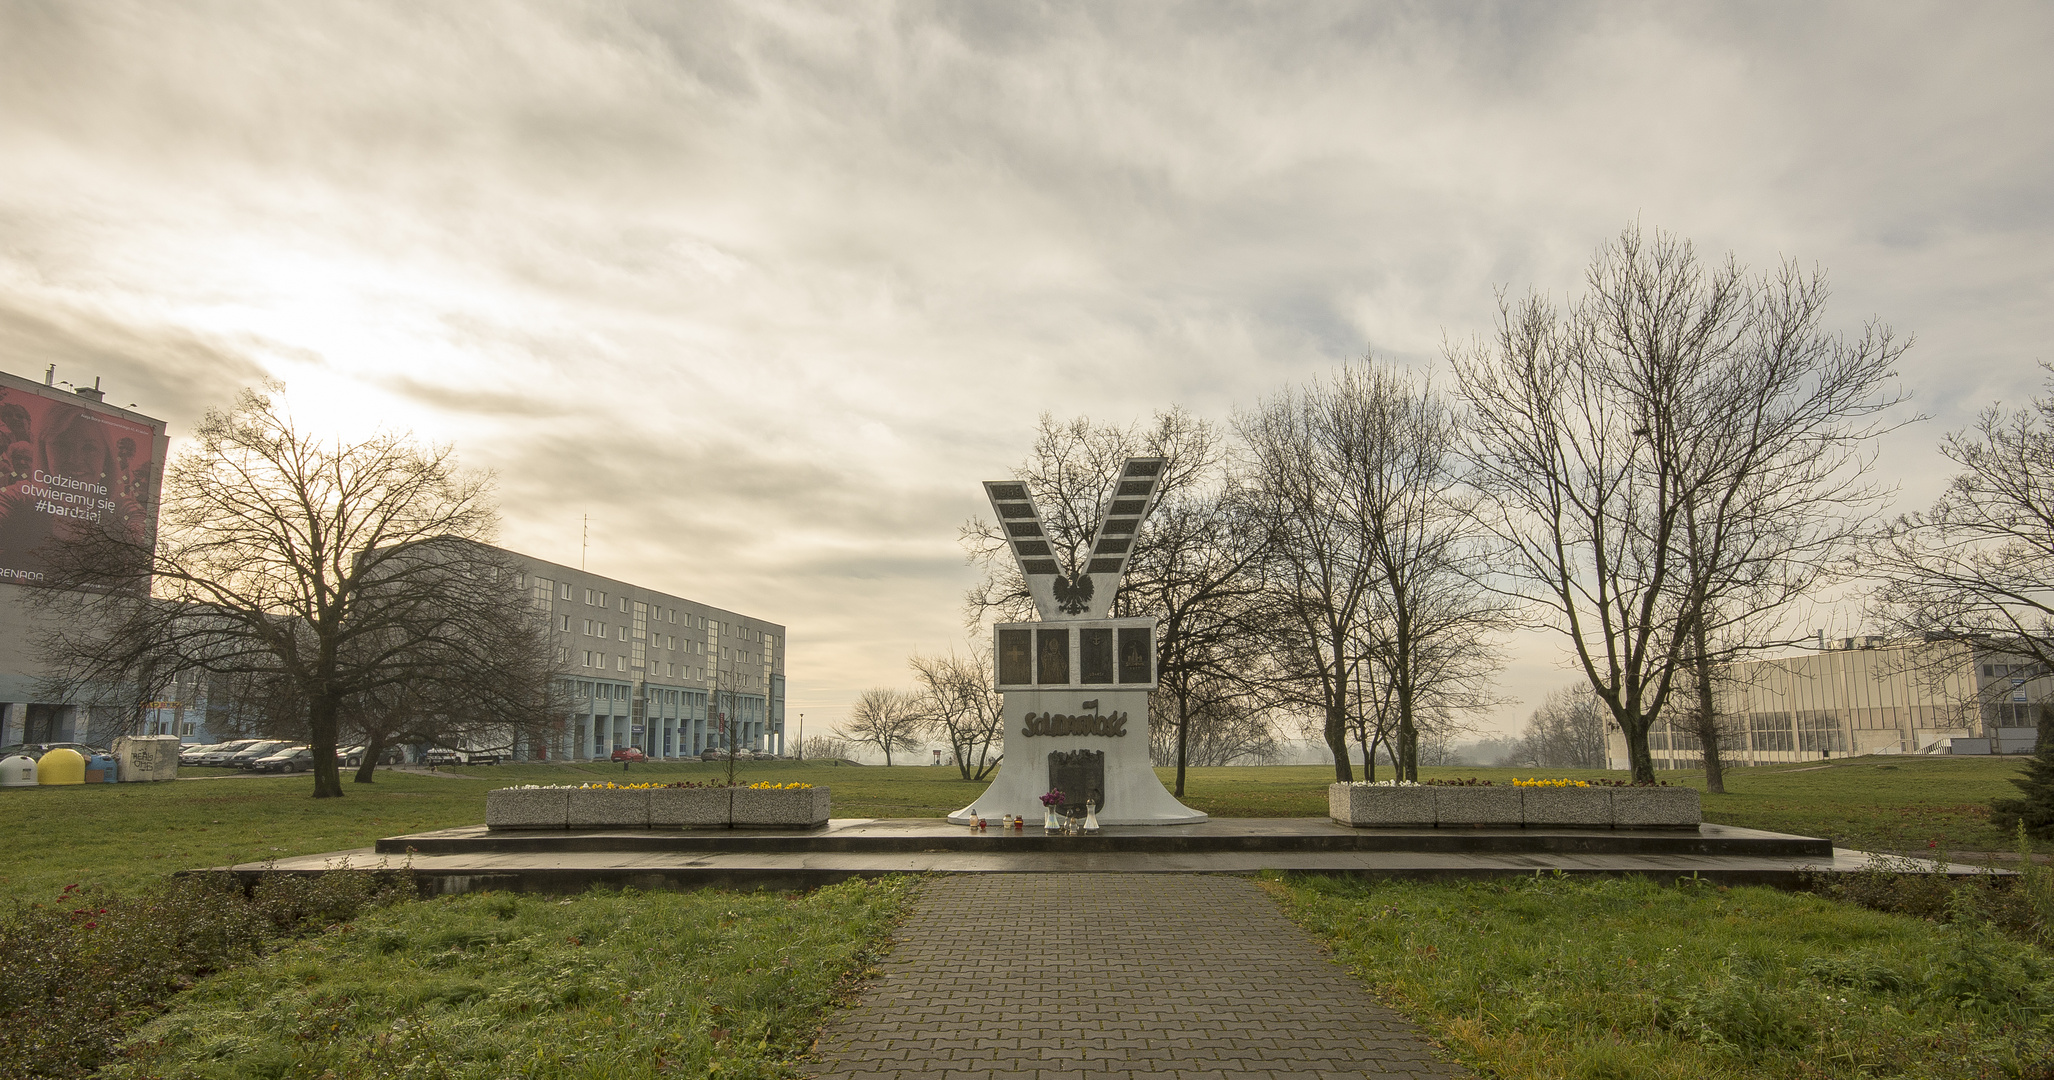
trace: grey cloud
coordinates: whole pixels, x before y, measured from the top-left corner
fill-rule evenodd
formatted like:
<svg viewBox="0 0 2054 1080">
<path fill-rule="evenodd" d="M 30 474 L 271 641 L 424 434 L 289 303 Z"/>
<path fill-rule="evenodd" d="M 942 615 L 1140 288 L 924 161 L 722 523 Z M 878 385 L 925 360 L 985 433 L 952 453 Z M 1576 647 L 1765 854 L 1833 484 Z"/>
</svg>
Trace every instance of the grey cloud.
<svg viewBox="0 0 2054 1080">
<path fill-rule="evenodd" d="M 89 312 L 62 311 L 47 303 L 31 307 L 0 293 L 0 355 L 11 374 L 39 380 L 54 363 L 56 378 L 87 386 L 99 377 L 110 404 L 134 405 L 138 411 L 167 420 L 175 437 L 184 434 L 208 408 L 227 404 L 241 387 L 261 384 L 266 372 L 260 362 L 244 351 L 171 327 L 138 327 Z"/>
<path fill-rule="evenodd" d="M 2038 9 L 1475 4 L 517 3 L 481 8 L 110 3 L 0 9 L 0 338 L 9 355 L 99 365 L 186 416 L 286 366 L 358 385 L 500 475 L 509 539 L 575 555 L 577 515 L 593 505 L 607 571 L 794 623 L 796 689 L 898 681 L 908 641 L 936 650 L 960 638 L 958 601 L 970 575 L 951 543 L 983 480 L 1023 454 L 1037 413 L 1139 416 L 1175 402 L 1214 418 L 1369 348 L 1417 365 L 1491 322 L 1494 288 L 1572 292 L 1593 247 L 1635 217 L 1761 267 L 1785 255 L 1832 270 L 1841 326 L 1874 314 L 1921 338 L 1905 374 L 1937 421 L 1885 448 L 1886 463 L 1912 487 L 1945 474 L 1931 442 L 1987 401 L 2030 395 L 2052 323 L 2042 285 L 2054 275 L 2054 138 L 2044 122 L 2054 17 Z"/>
</svg>

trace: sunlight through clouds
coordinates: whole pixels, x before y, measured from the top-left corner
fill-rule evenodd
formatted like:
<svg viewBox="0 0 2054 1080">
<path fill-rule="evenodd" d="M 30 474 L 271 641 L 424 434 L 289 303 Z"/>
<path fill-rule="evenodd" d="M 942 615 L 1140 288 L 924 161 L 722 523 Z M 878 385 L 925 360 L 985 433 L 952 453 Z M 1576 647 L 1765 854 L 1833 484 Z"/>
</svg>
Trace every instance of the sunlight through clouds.
<svg viewBox="0 0 2054 1080">
<path fill-rule="evenodd" d="M 505 3 L 478 6 L 122 3 L 8 6 L 0 17 L 0 352 L 6 371 L 104 379 L 181 433 L 244 384 L 282 378 L 303 421 L 340 432 L 407 427 L 498 473 L 509 546 L 574 564 L 588 514 L 594 570 L 788 623 L 792 711 L 831 721 L 862 686 L 903 681 L 905 655 L 962 643 L 961 596 L 973 580 L 954 538 L 981 491 L 1024 454 L 1039 413 L 1126 421 L 1175 404 L 1214 420 L 1367 350 L 1423 367 L 1492 321 L 1498 289 L 1572 292 L 1595 245 L 1635 219 L 1760 268 L 1788 256 L 1832 273 L 1838 326 L 1876 316 L 1918 337 L 1905 380 L 1934 422 L 1907 429 L 1882 451 L 1908 507 L 1928 500 L 1945 473 L 1933 444 L 1989 401 L 2031 394 L 2053 325 L 2048 49 L 2054 18 L 2032 7 L 1291 4 Z M 1510 729 L 1562 675 L 1553 643 L 1521 638 L 1493 726 Z"/>
</svg>

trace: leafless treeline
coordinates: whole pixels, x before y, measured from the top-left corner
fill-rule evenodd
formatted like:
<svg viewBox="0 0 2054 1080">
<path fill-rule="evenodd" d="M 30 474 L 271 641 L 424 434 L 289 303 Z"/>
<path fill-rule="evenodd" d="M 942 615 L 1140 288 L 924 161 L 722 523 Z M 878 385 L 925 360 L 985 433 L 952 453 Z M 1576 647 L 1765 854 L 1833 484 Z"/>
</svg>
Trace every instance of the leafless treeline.
<svg viewBox="0 0 2054 1080">
<path fill-rule="evenodd" d="M 1044 508 L 1058 560 L 1075 569 L 1121 459 L 1144 452 L 1169 459 L 1168 482 L 1138 542 L 1114 613 L 1158 618 L 1162 685 L 1151 739 L 1164 763 L 1185 764 L 1260 759 L 1275 752 L 1277 724 L 1295 719 L 1333 752 L 1337 779 L 1353 779 L 1351 755 L 1416 776 L 1423 735 L 1440 739 L 1490 703 L 1502 636 L 1518 625 L 1550 627 L 1564 636 L 1591 694 L 1577 715 L 1600 715 L 1623 734 L 1635 777 L 1653 779 L 1647 732 L 1666 713 L 1715 731 L 1714 671 L 1748 651 L 1787 643 L 1786 610 L 1840 570 L 1863 537 L 1883 492 L 1865 479 L 1894 404 L 1894 367 L 1907 345 L 1875 322 L 1851 337 L 1824 328 L 1824 277 L 1787 263 L 1764 275 L 1700 260 L 1686 241 L 1632 227 L 1597 252 L 1580 297 L 1562 307 L 1538 295 L 1503 302 L 1494 334 L 1448 348 L 1449 391 L 1426 375 L 1371 357 L 1242 410 L 1226 429 L 1172 410 L 1134 428 L 1044 417 L 1033 454 L 1016 472 Z M 967 599 L 972 624 L 1030 616 L 1031 606 L 997 529 L 973 519 L 963 537 L 986 577 Z M 1589 723 L 1579 723 L 1576 758 L 1589 758 Z"/>
</svg>

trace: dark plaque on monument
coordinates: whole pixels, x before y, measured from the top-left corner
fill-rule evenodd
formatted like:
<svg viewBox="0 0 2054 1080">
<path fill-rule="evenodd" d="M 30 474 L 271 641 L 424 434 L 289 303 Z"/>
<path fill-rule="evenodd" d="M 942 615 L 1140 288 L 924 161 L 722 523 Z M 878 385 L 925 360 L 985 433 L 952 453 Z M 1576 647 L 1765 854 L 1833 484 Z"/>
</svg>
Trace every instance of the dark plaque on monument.
<svg viewBox="0 0 2054 1080">
<path fill-rule="evenodd" d="M 1030 631 L 1023 629 L 1001 629 L 999 633 L 999 682 L 1005 685 L 1024 685 L 1033 683 L 1031 656 Z"/>
<path fill-rule="evenodd" d="M 1043 628 L 1036 630 L 1037 660 L 1037 682 L 1044 685 L 1051 684 L 1061 685 L 1070 683 L 1069 666 L 1069 629 L 1055 629 Z"/>
<path fill-rule="evenodd" d="M 1080 630 L 1080 654 L 1081 682 L 1087 684 L 1108 684 L 1114 682 L 1113 643 L 1113 631 L 1109 628 L 1087 628 Z"/>
<path fill-rule="evenodd" d="M 1066 816 L 1083 816 L 1087 813 L 1086 799 L 1095 800 L 1099 811 L 1105 811 L 1105 753 L 1097 750 L 1052 751 L 1048 757 L 1050 789 L 1062 792 L 1067 800 L 1057 807 L 1057 812 Z"/>
<path fill-rule="evenodd" d="M 1152 657 L 1153 651 L 1149 627 L 1123 628 L 1119 630 L 1120 666 L 1119 681 L 1123 683 L 1146 683 L 1152 681 Z"/>
</svg>

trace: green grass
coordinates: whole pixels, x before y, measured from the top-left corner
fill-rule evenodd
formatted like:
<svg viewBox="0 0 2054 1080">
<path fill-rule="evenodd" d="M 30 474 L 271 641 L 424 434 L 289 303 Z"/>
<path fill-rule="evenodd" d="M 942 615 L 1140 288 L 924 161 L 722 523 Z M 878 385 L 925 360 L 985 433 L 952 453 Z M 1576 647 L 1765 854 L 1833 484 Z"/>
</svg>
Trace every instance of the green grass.
<svg viewBox="0 0 2054 1080">
<path fill-rule="evenodd" d="M 99 1076 L 270 1080 L 281 1076 L 378 1076 L 602 1078 L 673 1076 L 784 1077 L 805 1056 L 828 1009 L 865 974 L 906 905 L 908 879 L 850 882 L 798 895 L 700 890 L 678 893 L 593 892 L 572 899 L 488 893 L 395 905 L 203 981 L 130 1040 L 130 1059 Z"/>
<path fill-rule="evenodd" d="M 446 769 L 434 776 L 381 770 L 374 785 L 345 784 L 345 799 L 312 801 L 310 777 L 244 777 L 136 784 L 0 790 L 0 830 L 17 839 L 0 865 L 0 897 L 42 898 L 70 883 L 95 884 L 129 891 L 169 871 L 363 847 L 382 836 L 480 823 L 486 790 L 518 783 L 573 783 L 591 780 L 717 780 L 725 768 L 704 763 L 618 766 L 554 763 Z M 2010 850 L 2012 841 L 1987 824 L 1987 799 L 2009 793 L 2018 762 L 2000 759 L 1897 757 L 1836 761 L 1830 768 L 1774 767 L 1729 770 L 1727 795 L 1706 797 L 1707 820 L 1831 838 L 1844 845 L 1916 852 Z M 787 762 L 746 762 L 737 765 L 737 780 L 799 780 L 832 787 L 837 817 L 935 817 L 973 802 L 985 784 L 961 780 L 954 769 L 925 766 L 863 767 Z M 1191 769 L 1185 802 L 1218 817 L 1324 816 L 1330 770 L 1317 765 Z M 1480 776 L 1502 781 L 1516 775 L 1621 776 L 1601 771 L 1446 768 L 1421 770 L 1428 777 Z M 1664 773 L 1670 782 L 1702 785 L 1699 773 Z"/>
<path fill-rule="evenodd" d="M 1381 997 L 1419 1022 L 1445 1047 L 1483 1074 L 1508 1078 L 1905 1077 L 2040 1077 L 2054 1072 L 2054 957 L 1975 923 L 1942 925 L 1800 894 L 1757 888 L 1662 887 L 1643 879 L 1592 882 L 1549 878 L 1455 885 L 1399 883 L 1372 886 L 1323 878 L 1270 879 L 1269 884 L 1292 917 L 1331 946 Z"/>
</svg>

